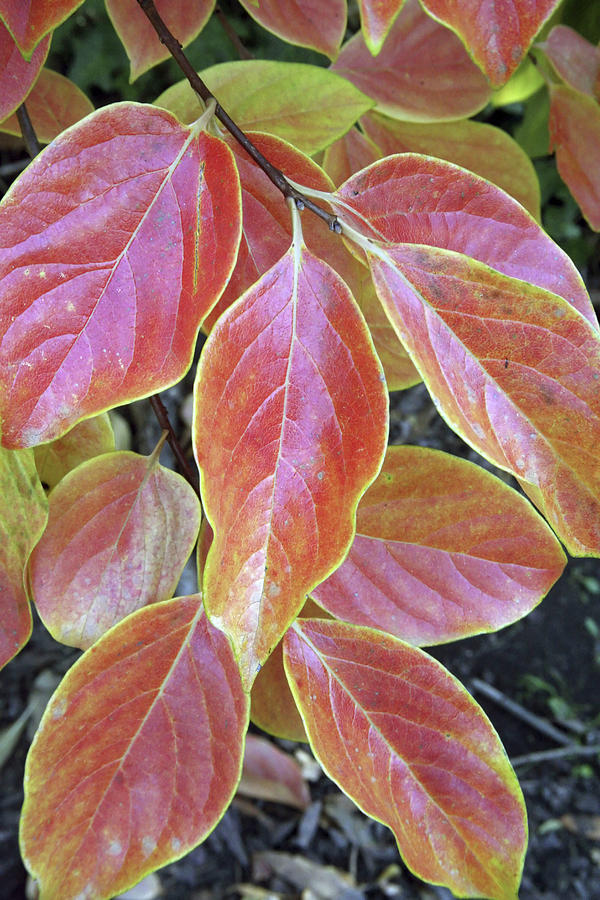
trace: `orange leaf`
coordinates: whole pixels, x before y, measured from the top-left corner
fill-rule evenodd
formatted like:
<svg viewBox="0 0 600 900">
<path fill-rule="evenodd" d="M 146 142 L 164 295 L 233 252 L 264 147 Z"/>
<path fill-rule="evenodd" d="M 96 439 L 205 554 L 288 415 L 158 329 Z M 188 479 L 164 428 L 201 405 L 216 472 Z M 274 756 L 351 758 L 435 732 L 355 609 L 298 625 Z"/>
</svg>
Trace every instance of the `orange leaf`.
<svg viewBox="0 0 600 900">
<path fill-rule="evenodd" d="M 24 56 L 29 59 L 40 41 L 71 15 L 85 0 L 24 0 L 0 0 L 0 16 L 9 30 Z"/>
<path fill-rule="evenodd" d="M 237 792 L 250 797 L 287 804 L 303 810 L 310 804 L 310 794 L 298 764 L 291 755 L 278 748 L 268 740 L 249 734 L 246 740 L 242 776 Z"/>
<path fill-rule="evenodd" d="M 452 28 L 463 42 L 475 61 L 486 74 L 494 88 L 505 84 L 525 56 L 535 36 L 559 5 L 560 0 L 514 0 L 509 3 L 497 3 L 487 0 L 422 0 L 424 7 L 440 21 Z"/>
<path fill-rule="evenodd" d="M 482 896 L 506 900 L 516 896 L 526 845 L 526 816 L 521 792 L 500 741 L 483 712 L 459 682 L 423 652 L 383 633 L 342 623 L 308 619 L 295 622 L 284 641 L 285 665 L 296 701 L 300 707 L 313 752 L 328 775 L 369 815 L 392 828 L 405 863 L 422 879 L 449 887 L 457 896 Z"/>
<path fill-rule="evenodd" d="M 552 28 L 545 42 L 537 44 L 536 48 L 542 50 L 553 66 L 558 75 L 568 86 L 593 98 L 600 99 L 596 89 L 600 78 L 600 48 L 591 43 L 571 28 L 564 25 L 559 25 Z"/>
<path fill-rule="evenodd" d="M 549 528 L 526 500 L 486 471 L 465 460 L 423 447 L 389 447 L 380 475 L 359 502 L 355 540 L 345 561 L 329 578 L 311 592 L 314 599 L 338 619 L 383 630 L 415 645 L 437 644 L 478 633 L 496 630 L 526 615 L 534 608 L 561 574 L 567 560 Z"/>
<path fill-rule="evenodd" d="M 204 573 L 205 602 L 210 619 L 230 635 L 247 687 L 304 602 L 306 593 L 339 565 L 352 539 L 357 501 L 379 470 L 387 437 L 387 395 L 381 369 L 364 322 L 349 291 L 336 273 L 296 242 L 288 253 L 217 322 L 201 355 L 195 386 L 194 447 L 201 474 L 204 509 L 215 533 Z"/>
<path fill-rule="evenodd" d="M 210 833 L 229 804 L 240 777 L 244 737 L 248 720 L 248 704 L 227 639 L 206 620 L 199 596 L 179 598 L 135 612 L 89 649 L 67 673 L 47 708 L 27 758 L 20 840 L 23 856 L 32 875 L 39 880 L 42 897 L 108 898 L 129 888 L 148 873 L 188 852 Z"/>
<path fill-rule="evenodd" d="M 42 143 L 49 143 L 63 131 L 93 112 L 94 108 L 90 100 L 73 82 L 61 75 L 43 67 L 38 78 L 27 97 L 27 110 L 38 139 Z M 22 134 L 16 115 L 12 115 L 0 122 L 0 131 L 18 136 Z"/>
<path fill-rule="evenodd" d="M 115 439 L 109 416 L 105 413 L 84 421 L 77 425 L 61 438 L 49 443 L 33 448 L 36 465 L 41 481 L 49 487 L 53 487 L 69 472 L 84 461 L 115 450 Z"/>
<path fill-rule="evenodd" d="M 346 25 L 346 0 L 329 0 L 325 3 L 319 0 L 246 0 L 239 0 L 243 7 L 259 24 L 279 37 L 288 42 L 316 50 L 332 58 L 336 58 Z"/>
<path fill-rule="evenodd" d="M 170 57 L 170 52 L 160 41 L 155 31 L 136 0 L 105 0 L 106 8 L 115 30 L 124 45 L 131 64 L 130 82 L 134 81 L 142 74 L 154 66 Z M 202 30 L 212 14 L 215 6 L 215 0 L 196 0 L 192 3 L 181 0 L 155 0 L 156 9 L 169 29 L 183 46 L 187 46 Z"/>
<path fill-rule="evenodd" d="M 46 38 L 36 49 L 31 59 L 27 62 L 23 57 L 19 49 L 8 30 L 0 22 L 0 77 L 2 85 L 2 92 L 0 96 L 0 122 L 12 114 L 25 100 L 38 77 L 48 53 L 50 45 L 50 37 Z M 21 131 L 17 121 L 17 133 L 20 137 Z"/>
<path fill-rule="evenodd" d="M 358 0 L 361 19 L 361 26 L 364 39 L 367 46 L 373 55 L 378 54 L 405 0 Z"/>
<path fill-rule="evenodd" d="M 591 228 L 600 232 L 600 105 L 593 99 L 566 86 L 553 86 L 550 92 L 551 100 L 549 126 L 551 145 L 550 149 L 555 151 L 557 168 L 580 207 Z"/>
</svg>

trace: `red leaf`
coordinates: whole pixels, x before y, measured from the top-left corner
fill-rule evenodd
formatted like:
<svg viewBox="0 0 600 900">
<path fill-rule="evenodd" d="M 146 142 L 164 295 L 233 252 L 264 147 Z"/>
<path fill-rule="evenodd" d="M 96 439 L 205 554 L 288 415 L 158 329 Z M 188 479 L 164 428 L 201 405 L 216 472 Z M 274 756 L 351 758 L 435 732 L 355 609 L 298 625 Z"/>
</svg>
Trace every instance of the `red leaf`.
<svg viewBox="0 0 600 900">
<path fill-rule="evenodd" d="M 372 55 L 378 54 L 405 0 L 358 0 L 361 19 L 361 27 L 364 40 Z"/>
<path fill-rule="evenodd" d="M 72 646 L 88 648 L 111 627 L 142 606 L 171 598 L 197 538 L 200 522 L 200 506 L 194 491 L 181 476 L 159 465 L 157 451 L 148 458 L 122 451 L 102 455 L 83 464 L 63 479 L 50 495 L 48 528 L 32 554 L 29 568 L 32 593 L 42 620 L 56 639 Z"/>
<path fill-rule="evenodd" d="M 36 471 L 32 451 L 8 451 L 0 447 L 0 494 L 2 502 L 0 509 L 0 583 L 0 669 L 13 658 L 28 640 L 33 625 L 24 579 L 25 569 L 30 553 L 43 532 L 47 518 L 47 501 Z"/>
<path fill-rule="evenodd" d="M 26 58 L 30 58 L 37 44 L 50 32 L 69 17 L 85 0 L 0 0 L 0 17 L 4 22 Z"/>
<path fill-rule="evenodd" d="M 46 38 L 36 49 L 30 61 L 25 60 L 8 30 L 0 22 L 0 79 L 2 86 L 2 92 L 0 96 L 0 122 L 12 114 L 25 100 L 32 88 L 41 70 L 48 53 L 50 45 L 50 37 Z M 21 131 L 17 121 L 17 133 L 20 137 Z"/>
<path fill-rule="evenodd" d="M 562 298 L 524 282 L 512 280 L 471 259 L 438 248 L 399 246 L 373 254 L 372 267 L 379 296 L 442 414 L 454 430 L 491 461 L 534 487 L 534 499 L 572 555 L 600 555 L 600 468 L 596 462 L 600 438 L 600 338 L 597 331 Z"/>
<path fill-rule="evenodd" d="M 378 56 L 374 59 L 359 32 L 345 44 L 333 69 L 353 83 L 363 92 L 377 101 L 377 108 L 388 115 L 411 121 L 440 121 L 457 119 L 471 115 L 483 108 L 490 97 L 490 88 L 485 78 L 468 56 L 457 37 L 424 13 L 417 0 L 406 1 Z"/>
<path fill-rule="evenodd" d="M 558 170 L 580 207 L 591 228 L 600 232 L 600 105 L 589 97 L 565 86 L 552 86 L 550 92 L 551 100 L 549 126 L 551 145 L 550 149 L 555 151 Z"/>
<path fill-rule="evenodd" d="M 400 153 L 411 152 L 433 156 L 456 164 L 487 179 L 501 188 L 521 203 L 536 219 L 540 222 L 540 188 L 535 170 L 529 158 L 515 141 L 504 131 L 488 124 L 466 120 L 458 122 L 427 124 L 401 122 L 376 114 L 367 114 L 361 118 L 361 124 L 367 134 L 379 149 L 379 157 Z"/>
<path fill-rule="evenodd" d="M 242 776 L 237 792 L 250 797 L 287 804 L 303 810 L 310 804 L 310 793 L 299 766 L 291 755 L 278 748 L 268 740 L 249 734 L 246 740 Z"/>
<path fill-rule="evenodd" d="M 73 82 L 61 75 L 44 67 L 27 98 L 27 110 L 40 143 L 49 143 L 68 127 L 78 122 L 94 110 L 92 103 L 86 96 Z M 21 137 L 21 129 L 16 115 L 12 115 L 0 123 L 0 131 Z"/>
<path fill-rule="evenodd" d="M 187 129 L 162 109 L 127 103 L 106 107 L 65 132 L 34 160 L 1 202 L 0 225 L 3 243 L 0 266 L 0 412 L 4 419 L 5 446 L 29 446 L 59 437 L 77 422 L 113 406 L 146 396 L 179 380 L 190 365 L 199 324 L 222 292 L 235 262 L 240 234 L 239 182 L 233 156 L 224 142 L 203 132 L 202 121 Z"/>
<path fill-rule="evenodd" d="M 408 867 L 422 879 L 448 887 L 459 896 L 482 896 L 507 900 L 516 895 L 526 846 L 526 822 L 524 805 L 519 786 L 498 738 L 487 718 L 469 694 L 442 666 L 421 651 L 380 632 L 336 622 L 309 619 L 296 622 L 284 642 L 285 665 L 314 753 L 329 776 L 369 815 L 391 827 Z"/>
<path fill-rule="evenodd" d="M 600 47 L 595 46 L 571 28 L 564 25 L 558 25 L 551 30 L 545 42 L 536 45 L 550 61 L 557 73 L 569 87 L 586 94 L 596 99 L 600 99 L 598 92 L 598 86 L 600 75 Z"/>
<path fill-rule="evenodd" d="M 157 64 L 170 57 L 170 53 L 160 41 L 154 28 L 142 11 L 137 0 L 105 0 L 106 8 L 116 32 L 124 45 L 131 64 L 130 82 L 134 81 L 142 74 Z M 196 0 L 192 3 L 187 0 L 155 0 L 155 7 L 169 29 L 175 36 L 182 46 L 187 46 L 203 29 L 213 12 L 216 0 Z"/>
<path fill-rule="evenodd" d="M 325 264 L 300 245 L 296 245 L 216 323 L 202 354 L 195 384 L 194 447 L 201 473 L 204 509 L 215 534 L 204 573 L 205 602 L 210 619 L 230 635 L 247 687 L 303 604 L 307 592 L 339 565 L 352 539 L 357 501 L 379 470 L 387 436 L 387 396 L 382 373 L 366 327 L 345 284 Z"/>
<path fill-rule="evenodd" d="M 514 0 L 498 3 L 492 0 L 423 0 L 424 7 L 435 17 L 453 29 L 463 42 L 475 61 L 486 74 L 494 87 L 499 87 L 507 81 L 525 56 L 535 36 L 559 5 L 560 0 Z"/>
<path fill-rule="evenodd" d="M 240 0 L 241 4 L 252 17 L 262 26 L 284 40 L 294 44 L 314 49 L 332 58 L 336 58 L 346 27 L 346 0 L 328 0 L 325 4 L 320 0 L 259 0 Z"/>
<path fill-rule="evenodd" d="M 112 630 L 82 656 L 65 677 L 46 710 L 28 756 L 25 775 L 25 800 L 21 821 L 21 848 L 30 873 L 40 881 L 42 896 L 108 898 L 127 889 L 151 871 L 187 853 L 210 833 L 230 802 L 240 776 L 244 735 L 248 720 L 248 704 L 228 642 L 204 617 L 199 596 L 180 598 L 140 610 Z"/>
<path fill-rule="evenodd" d="M 115 449 L 115 439 L 109 416 L 105 413 L 82 422 L 71 429 L 64 437 L 50 443 L 34 447 L 34 454 L 36 465 L 41 481 L 49 487 L 53 487 L 69 472 L 83 462 Z"/>
<path fill-rule="evenodd" d="M 545 233 L 517 202 L 491 183 L 450 163 L 411 154 L 404 154 L 384 159 L 351 178 L 338 190 L 342 202 L 335 210 L 353 225 L 373 238 L 393 243 L 426 244 L 449 249 L 481 261 L 503 273 L 549 290 L 565 298 L 597 328 L 599 323 L 580 275 L 571 260 Z"/>
<path fill-rule="evenodd" d="M 389 448 L 380 474 L 358 506 L 356 536 L 345 562 L 325 581 L 311 592 L 314 599 L 334 616 L 359 625 L 375 627 L 416 645 L 437 644 L 485 631 L 494 631 L 524 616 L 533 609 L 562 573 L 566 560 L 553 534 L 527 501 L 491 474 L 467 461 L 434 450 L 406 446 Z"/>
</svg>

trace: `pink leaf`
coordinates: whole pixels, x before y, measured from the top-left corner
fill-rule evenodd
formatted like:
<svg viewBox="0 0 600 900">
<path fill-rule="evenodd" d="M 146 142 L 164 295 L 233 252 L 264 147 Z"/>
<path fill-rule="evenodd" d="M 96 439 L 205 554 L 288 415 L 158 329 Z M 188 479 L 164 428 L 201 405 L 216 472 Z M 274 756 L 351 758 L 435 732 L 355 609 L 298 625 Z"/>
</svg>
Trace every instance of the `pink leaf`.
<svg viewBox="0 0 600 900">
<path fill-rule="evenodd" d="M 483 108 L 488 100 L 491 92 L 486 79 L 472 61 L 456 36 L 425 13 L 417 0 L 406 0 L 378 56 L 374 58 L 365 44 L 362 34 L 357 34 L 344 45 L 333 68 L 366 94 L 377 101 L 377 108 L 388 115 L 411 121 L 440 121 L 456 119 L 471 115 Z"/>
<path fill-rule="evenodd" d="M 83 464 L 64 478 L 50 494 L 48 526 L 30 561 L 30 577 L 33 595 L 42 620 L 56 639 L 73 646 L 87 648 L 111 627 L 139 607 L 171 598 L 197 537 L 200 523 L 200 506 L 194 491 L 181 476 L 159 465 L 157 452 L 148 458 L 122 451 L 102 455 Z"/>
<path fill-rule="evenodd" d="M 356 624 L 378 628 L 415 645 L 435 644 L 486 631 L 494 631 L 528 614 L 560 576 L 566 561 L 555 537 L 530 504 L 503 482 L 470 462 L 422 447 L 389 447 L 380 475 L 361 500 L 358 508 L 356 537 L 345 561 L 329 578 L 312 591 L 312 597 L 334 616 Z"/>
<path fill-rule="evenodd" d="M 48 53 L 50 45 L 50 37 L 46 38 L 36 49 L 30 61 L 25 60 L 8 30 L 0 22 L 0 77 L 3 91 L 0 95 L 0 122 L 10 116 L 26 99 L 38 77 Z M 21 131 L 17 121 L 17 133 L 20 137 Z"/>
<path fill-rule="evenodd" d="M 3 441 L 7 447 L 30 446 L 57 438 L 82 419 L 164 388 L 180 379 L 190 365 L 200 321 L 215 303 L 228 280 L 235 261 L 240 235 L 239 183 L 233 157 L 225 143 L 202 130 L 202 122 L 188 128 L 162 109 L 124 102 L 101 109 L 65 132 L 36 158 L 3 199 L 0 209 L 0 414 L 4 421 Z"/>
</svg>

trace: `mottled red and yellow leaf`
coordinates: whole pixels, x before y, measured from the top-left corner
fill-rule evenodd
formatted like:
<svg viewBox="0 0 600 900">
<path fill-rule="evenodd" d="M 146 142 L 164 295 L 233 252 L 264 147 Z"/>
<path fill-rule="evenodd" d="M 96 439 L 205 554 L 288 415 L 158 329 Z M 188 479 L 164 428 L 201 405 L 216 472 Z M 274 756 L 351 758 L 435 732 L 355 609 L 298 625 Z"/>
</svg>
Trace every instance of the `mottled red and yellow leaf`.
<svg viewBox="0 0 600 900">
<path fill-rule="evenodd" d="M 566 299 L 598 329 L 598 321 L 581 276 L 570 259 L 515 200 L 489 181 L 447 162 L 408 153 L 385 158 L 352 177 L 340 187 L 333 201 L 336 212 L 369 237 L 391 243 L 426 244 L 455 251 L 478 260 L 507 275 L 547 289 Z"/>
<path fill-rule="evenodd" d="M 345 561 L 329 578 L 311 592 L 314 599 L 336 617 L 355 624 L 378 628 L 415 645 L 438 644 L 478 633 L 497 630 L 523 617 L 533 609 L 560 575 L 567 561 L 553 533 L 529 503 L 503 482 L 471 462 L 434 450 L 417 447 L 389 447 L 381 472 L 358 504 L 356 537 Z"/>
<path fill-rule="evenodd" d="M 514 280 L 462 255 L 437 248 L 401 245 L 373 252 L 371 262 L 377 291 L 391 320 L 421 374 L 437 406 L 450 426 L 490 461 L 534 487 L 536 503 L 572 555 L 600 555 L 600 468 L 597 461 L 600 442 L 600 336 L 597 331 L 563 298 L 525 282 Z"/>
<path fill-rule="evenodd" d="M 509 3 L 497 3 L 491 0 L 422 0 L 424 8 L 455 32 L 463 42 L 475 61 L 485 73 L 494 87 L 502 86 L 510 77 L 527 53 L 535 36 L 559 5 L 560 0 L 514 0 Z"/>
<path fill-rule="evenodd" d="M 376 474 L 382 461 L 387 435 L 387 395 L 382 371 L 365 324 L 346 285 L 333 270 L 295 241 L 287 254 L 216 323 L 202 354 L 195 385 L 194 449 L 201 473 L 204 509 L 215 533 L 204 571 L 205 604 L 210 618 L 230 635 L 247 688 L 303 604 L 307 592 L 339 565 L 352 540 L 357 501 Z"/>
<path fill-rule="evenodd" d="M 496 732 L 469 693 L 439 664 L 422 651 L 383 633 L 342 623 L 308 619 L 297 621 L 284 640 L 285 665 L 295 698 L 300 707 L 313 752 L 329 776 L 369 815 L 392 828 L 405 863 L 422 879 L 446 886 L 458 896 L 481 896 L 503 900 L 516 896 L 526 847 L 527 831 L 524 803 L 518 783 Z"/>
<path fill-rule="evenodd" d="M 239 673 L 226 637 L 207 622 L 199 596 L 179 598 L 135 612 L 85 653 L 69 671 L 48 705 L 28 756 L 20 838 L 23 857 L 31 874 L 39 881 L 42 896 L 108 898 L 126 890 L 151 871 L 187 853 L 210 833 L 231 801 L 241 773 L 244 737 L 248 720 L 248 700 L 241 687 Z"/>
</svg>

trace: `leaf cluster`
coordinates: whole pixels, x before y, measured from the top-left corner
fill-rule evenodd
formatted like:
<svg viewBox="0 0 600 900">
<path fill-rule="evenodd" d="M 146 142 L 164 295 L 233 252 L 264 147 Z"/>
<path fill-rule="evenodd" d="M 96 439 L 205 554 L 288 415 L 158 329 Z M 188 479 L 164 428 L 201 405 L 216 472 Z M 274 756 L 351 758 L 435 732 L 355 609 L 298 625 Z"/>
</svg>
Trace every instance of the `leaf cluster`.
<svg viewBox="0 0 600 900">
<path fill-rule="evenodd" d="M 0 0 L 0 132 L 23 137 L 33 159 L 0 202 L 0 528 L 0 662 L 7 664 L 30 638 L 32 601 L 54 638 L 84 651 L 49 702 L 28 756 L 20 839 L 24 859 L 44 898 L 109 898 L 204 840 L 222 816 L 245 773 L 246 785 L 268 759 L 299 803 L 295 776 L 261 744 L 245 739 L 250 719 L 269 734 L 308 742 L 323 768 L 365 813 L 389 826 L 411 871 L 462 896 L 516 897 L 527 840 L 526 810 L 516 777 L 492 725 L 464 687 L 422 648 L 505 627 L 533 610 L 561 574 L 566 554 L 600 556 L 600 342 L 598 322 L 580 273 L 540 225 L 540 189 L 530 157 L 505 131 L 472 118 L 485 109 L 526 102 L 542 89 L 549 97 L 549 134 L 559 173 L 592 229 L 600 229 L 600 50 L 561 18 L 560 3 L 516 1 L 507 19 L 470 0 L 359 0 L 360 28 L 347 36 L 347 0 L 240 3 L 267 33 L 331 59 L 330 67 L 262 58 L 193 66 L 181 48 L 215 27 L 214 0 L 198 0 L 193 9 L 170 0 L 106 0 L 106 8 L 130 61 L 132 83 L 171 55 L 186 75 L 148 103 L 134 101 L 123 83 L 121 99 L 97 109 L 76 83 L 44 66 L 53 31 L 66 21 L 78 72 L 77 31 L 98 9 L 70 0 Z M 504 476 L 441 452 L 410 446 L 387 447 L 389 393 L 423 382 L 449 426 Z M 115 449 L 110 410 L 148 396 L 165 433 L 150 457 Z M 157 394 L 182 380 L 192 365 L 200 331 L 207 336 L 194 375 L 191 461 Z M 174 597 L 180 573 L 196 548 L 198 593 Z M 166 439 L 175 452 L 181 475 L 158 461 Z M 86 46 L 99 54 L 109 39 L 102 31 Z M 103 87 L 94 61 L 81 77 Z"/>
</svg>

